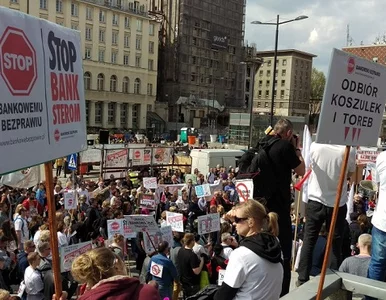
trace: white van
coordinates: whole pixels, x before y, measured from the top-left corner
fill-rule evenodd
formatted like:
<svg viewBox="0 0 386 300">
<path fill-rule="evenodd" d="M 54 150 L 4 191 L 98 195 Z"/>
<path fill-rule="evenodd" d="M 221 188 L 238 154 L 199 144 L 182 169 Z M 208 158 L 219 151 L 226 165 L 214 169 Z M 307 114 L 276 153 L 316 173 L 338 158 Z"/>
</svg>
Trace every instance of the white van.
<svg viewBox="0 0 386 300">
<path fill-rule="evenodd" d="M 210 168 L 214 168 L 218 165 L 222 166 L 229 169 L 229 166 L 236 167 L 238 166 L 238 161 L 245 152 L 241 150 L 217 149 L 193 149 L 190 154 L 192 159 L 191 172 L 193 174 L 196 167 L 199 171 L 199 172 L 205 175 L 208 173 Z"/>
</svg>

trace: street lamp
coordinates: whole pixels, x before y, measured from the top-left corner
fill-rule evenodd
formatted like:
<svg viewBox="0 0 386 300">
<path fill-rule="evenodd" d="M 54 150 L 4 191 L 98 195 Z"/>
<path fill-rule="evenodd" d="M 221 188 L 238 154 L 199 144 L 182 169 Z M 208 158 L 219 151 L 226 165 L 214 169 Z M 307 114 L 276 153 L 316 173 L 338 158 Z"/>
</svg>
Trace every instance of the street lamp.
<svg viewBox="0 0 386 300">
<path fill-rule="evenodd" d="M 284 21 L 280 22 L 279 15 L 277 15 L 277 19 L 275 23 L 271 22 L 265 22 L 255 21 L 251 22 L 251 24 L 258 25 L 275 25 L 276 27 L 275 43 L 274 58 L 273 71 L 272 90 L 271 107 L 270 124 L 273 128 L 273 123 L 274 105 L 275 97 L 274 92 L 275 92 L 276 70 L 277 63 L 278 39 L 279 25 L 281 25 L 292 22 L 297 21 L 303 20 L 308 18 L 308 16 L 302 15 L 299 16 L 294 19 Z"/>
</svg>

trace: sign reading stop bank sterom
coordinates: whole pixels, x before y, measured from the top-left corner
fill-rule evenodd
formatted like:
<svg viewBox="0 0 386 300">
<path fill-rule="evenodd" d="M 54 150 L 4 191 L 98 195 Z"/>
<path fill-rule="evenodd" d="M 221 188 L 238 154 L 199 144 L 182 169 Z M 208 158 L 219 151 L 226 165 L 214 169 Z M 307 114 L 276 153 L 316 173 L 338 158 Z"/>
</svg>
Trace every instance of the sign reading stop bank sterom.
<svg viewBox="0 0 386 300">
<path fill-rule="evenodd" d="M 0 6 L 0 155 L 1 159 L 0 174 L 28 167 L 84 150 L 87 146 L 86 139 L 85 108 L 82 62 L 79 32 Z"/>
<path fill-rule="evenodd" d="M 386 95 L 386 68 L 379 64 L 357 57 L 333 48 L 332 58 L 330 64 L 329 73 L 322 103 L 322 108 L 315 142 L 322 143 L 352 146 L 372 146 L 376 145 L 378 140 L 380 127 L 385 107 Z"/>
</svg>

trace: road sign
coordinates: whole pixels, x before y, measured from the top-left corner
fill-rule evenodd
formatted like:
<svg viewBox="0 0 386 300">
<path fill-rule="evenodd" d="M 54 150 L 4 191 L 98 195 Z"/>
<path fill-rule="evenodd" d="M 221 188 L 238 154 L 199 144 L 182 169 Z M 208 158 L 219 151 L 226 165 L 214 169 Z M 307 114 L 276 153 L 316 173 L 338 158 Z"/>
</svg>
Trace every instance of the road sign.
<svg viewBox="0 0 386 300">
<path fill-rule="evenodd" d="M 0 73 L 9 90 L 12 95 L 28 96 L 30 93 L 37 79 L 37 65 L 35 49 L 33 47 L 23 30 L 14 27 L 8 26 L 0 39 Z"/>
<path fill-rule="evenodd" d="M 379 132 L 384 110 L 386 97 L 386 68 L 380 64 L 375 63 L 368 60 L 360 58 L 336 49 L 333 49 L 327 82 L 324 94 L 316 139 L 316 142 L 321 143 L 354 146 L 373 146 L 377 144 Z"/>
<path fill-rule="evenodd" d="M 68 169 L 72 170 L 76 170 L 77 168 L 77 156 L 76 154 L 72 154 L 67 157 L 68 165 Z"/>
</svg>

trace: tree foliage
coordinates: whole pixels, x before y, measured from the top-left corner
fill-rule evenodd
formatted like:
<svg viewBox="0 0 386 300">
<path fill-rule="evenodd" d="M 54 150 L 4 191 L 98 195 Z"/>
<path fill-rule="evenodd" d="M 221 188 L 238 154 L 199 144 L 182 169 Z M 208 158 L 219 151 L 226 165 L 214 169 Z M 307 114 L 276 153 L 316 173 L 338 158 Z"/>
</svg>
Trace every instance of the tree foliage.
<svg viewBox="0 0 386 300">
<path fill-rule="evenodd" d="M 315 68 L 312 69 L 311 78 L 311 90 L 310 97 L 311 95 L 311 100 L 321 100 L 323 96 L 325 86 L 326 82 L 326 78 L 323 72 L 319 71 Z"/>
</svg>

